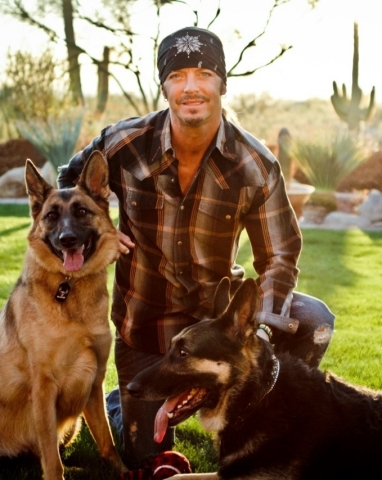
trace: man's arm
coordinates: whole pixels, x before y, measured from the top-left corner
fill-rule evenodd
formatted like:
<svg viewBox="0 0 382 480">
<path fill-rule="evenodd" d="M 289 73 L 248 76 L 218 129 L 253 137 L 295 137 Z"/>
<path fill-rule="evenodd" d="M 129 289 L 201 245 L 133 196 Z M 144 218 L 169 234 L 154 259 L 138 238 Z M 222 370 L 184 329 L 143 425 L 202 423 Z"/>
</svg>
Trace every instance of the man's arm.
<svg viewBox="0 0 382 480">
<path fill-rule="evenodd" d="M 268 177 L 261 199 L 257 198 L 246 216 L 245 225 L 254 253 L 254 268 L 259 276 L 257 280 L 262 302 L 261 313 L 289 316 L 291 293 L 296 285 L 299 271 L 297 264 L 301 251 L 302 243 L 301 234 L 295 214 L 289 202 L 279 164 L 276 162 Z M 266 323 L 265 318 L 260 319 Z"/>
</svg>

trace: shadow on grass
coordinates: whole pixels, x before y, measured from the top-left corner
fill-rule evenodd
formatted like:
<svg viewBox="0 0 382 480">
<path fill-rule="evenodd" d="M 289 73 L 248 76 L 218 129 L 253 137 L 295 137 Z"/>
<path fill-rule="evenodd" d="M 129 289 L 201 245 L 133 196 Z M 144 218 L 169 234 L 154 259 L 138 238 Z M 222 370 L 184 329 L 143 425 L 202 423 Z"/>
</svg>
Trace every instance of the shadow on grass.
<svg viewBox="0 0 382 480">
<path fill-rule="evenodd" d="M 14 216 L 19 217 L 25 217 L 25 216 L 29 217 L 29 205 L 27 204 L 13 204 L 3 203 L 5 204 L 0 204 L 0 216 L 3 217 L 9 217 Z"/>
<path fill-rule="evenodd" d="M 111 465 L 100 457 L 99 452 L 93 439 L 86 425 L 84 424 L 78 437 L 73 443 L 67 447 L 62 449 L 61 456 L 64 467 L 65 480 L 114 480 L 118 478 L 120 472 L 116 471 Z M 42 480 L 42 471 L 39 459 L 32 455 L 26 454 L 13 458 L 0 457 L 0 480 Z M 120 451 L 120 444 L 118 448 Z"/>
</svg>

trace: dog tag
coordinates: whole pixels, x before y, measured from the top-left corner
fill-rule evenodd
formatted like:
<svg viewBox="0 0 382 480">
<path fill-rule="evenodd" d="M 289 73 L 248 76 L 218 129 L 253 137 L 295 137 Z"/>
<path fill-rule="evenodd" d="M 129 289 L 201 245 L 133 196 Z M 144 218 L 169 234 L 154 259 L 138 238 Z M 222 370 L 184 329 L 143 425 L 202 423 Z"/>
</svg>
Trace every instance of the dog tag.
<svg viewBox="0 0 382 480">
<path fill-rule="evenodd" d="M 70 284 L 67 282 L 62 282 L 59 286 L 55 296 L 55 299 L 60 302 L 64 302 L 66 300 L 70 290 Z"/>
</svg>

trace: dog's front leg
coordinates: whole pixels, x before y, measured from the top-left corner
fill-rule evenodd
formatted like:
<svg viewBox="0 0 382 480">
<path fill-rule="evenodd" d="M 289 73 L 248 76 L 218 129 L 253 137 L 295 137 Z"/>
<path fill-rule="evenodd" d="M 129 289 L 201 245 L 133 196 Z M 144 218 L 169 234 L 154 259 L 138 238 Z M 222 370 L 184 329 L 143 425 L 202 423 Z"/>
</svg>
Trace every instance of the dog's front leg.
<svg viewBox="0 0 382 480">
<path fill-rule="evenodd" d="M 96 383 L 93 386 L 89 399 L 84 409 L 83 414 L 86 422 L 96 442 L 100 452 L 101 457 L 113 464 L 113 466 L 121 472 L 127 472 L 128 470 L 121 460 L 115 447 L 107 417 L 104 396 L 103 386 Z"/>
<path fill-rule="evenodd" d="M 48 376 L 41 375 L 42 367 L 39 374 L 35 374 L 31 393 L 33 417 L 40 456 L 44 476 L 44 480 L 64 480 L 64 471 L 59 452 L 58 444 L 57 425 L 57 416 L 56 407 L 58 388 L 53 379 Z"/>
</svg>

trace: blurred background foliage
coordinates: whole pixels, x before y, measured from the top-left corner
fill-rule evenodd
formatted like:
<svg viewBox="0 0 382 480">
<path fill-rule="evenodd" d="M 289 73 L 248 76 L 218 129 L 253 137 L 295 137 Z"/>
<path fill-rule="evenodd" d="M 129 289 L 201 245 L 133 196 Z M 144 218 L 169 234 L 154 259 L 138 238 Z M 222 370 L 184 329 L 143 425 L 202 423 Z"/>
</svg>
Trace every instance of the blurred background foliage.
<svg viewBox="0 0 382 480">
<path fill-rule="evenodd" d="M 161 23 L 164 11 L 167 15 L 180 4 L 189 9 L 191 24 L 199 25 L 202 5 L 189 0 L 147 0 L 156 13 L 157 27 L 144 39 L 142 34 L 134 31 L 132 19 L 137 0 L 101 0 L 102 10 L 75 0 L 36 0 L 28 3 L 23 0 L 0 0 L 0 12 L 47 34 L 47 49 L 36 56 L 24 51 L 9 51 L 0 79 L 0 142 L 19 137 L 28 138 L 56 168 L 74 153 L 86 145 L 106 125 L 127 117 L 146 114 L 150 111 L 166 107 L 161 96 L 161 91 L 155 71 L 157 46 L 161 37 Z M 353 62 L 351 68 L 352 87 L 349 96 L 344 84 L 341 91 L 333 80 L 334 95 L 326 100 L 317 98 L 301 101 L 274 99 L 269 94 L 241 93 L 231 96 L 225 108 L 234 113 L 235 121 L 266 144 L 277 154 L 278 134 L 286 127 L 297 152 L 303 143 L 306 151 L 313 152 L 318 158 L 327 147 L 328 139 L 351 137 L 354 145 L 362 144 L 364 158 L 380 148 L 382 117 L 381 109 L 377 105 L 374 87 L 369 96 L 364 96 L 359 84 L 359 33 L 355 22 L 353 33 Z M 259 40 L 266 36 L 274 15 L 282 9 L 288 8 L 296 0 L 270 0 L 263 8 L 265 14 L 263 25 L 253 32 L 253 37 L 242 41 L 239 25 L 236 33 L 237 57 L 227 64 L 228 84 L 230 77 L 253 77 L 255 82 L 256 72 L 279 60 L 281 56 L 288 58 L 287 52 L 293 45 L 281 45 L 261 62 L 253 53 L 259 48 Z M 107 31 L 112 48 L 105 44 L 101 57 L 97 58 L 76 40 L 85 26 L 93 29 L 94 35 Z M 86 56 L 97 68 L 98 89 L 96 95 L 89 97 L 83 93 L 80 56 Z M 144 62 L 152 65 L 152 74 L 148 83 L 147 72 L 143 71 L 142 59 L 137 52 L 139 45 L 145 39 L 151 47 Z M 223 13 L 218 0 L 207 27 L 212 29 Z M 64 45 L 67 51 L 66 60 L 58 60 L 53 53 L 58 45 Z M 120 94 L 110 93 L 109 85 L 111 78 L 120 88 Z M 126 83 L 116 72 L 128 72 L 130 81 Z M 317 168 L 328 169 L 334 162 L 323 162 Z M 52 18 L 61 21 L 61 29 L 54 28 Z M 320 0 L 306 0 L 313 9 Z M 349 156 L 348 168 L 354 167 Z M 329 169 L 327 175 L 332 176 Z"/>
</svg>

